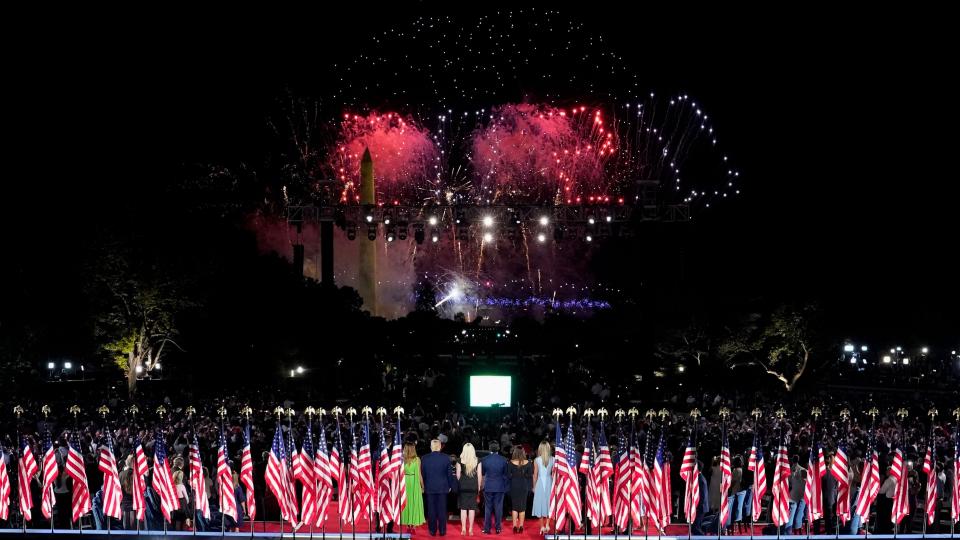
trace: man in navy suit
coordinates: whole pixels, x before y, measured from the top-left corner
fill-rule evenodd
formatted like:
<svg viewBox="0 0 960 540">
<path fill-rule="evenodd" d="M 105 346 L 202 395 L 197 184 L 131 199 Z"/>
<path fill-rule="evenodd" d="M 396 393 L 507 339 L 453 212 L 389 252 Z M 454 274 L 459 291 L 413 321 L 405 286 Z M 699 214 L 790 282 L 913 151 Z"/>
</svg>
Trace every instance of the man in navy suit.
<svg viewBox="0 0 960 540">
<path fill-rule="evenodd" d="M 484 525 L 482 530 L 483 534 L 490 534 L 491 526 L 495 528 L 497 535 L 501 532 L 503 516 L 503 501 L 505 492 L 509 489 L 510 481 L 508 474 L 507 461 L 499 452 L 500 448 L 498 443 L 491 441 L 489 448 L 491 453 L 482 460 L 480 465 L 482 472 L 481 488 L 484 494 Z M 490 520 L 495 515 L 495 521 Z"/>
<path fill-rule="evenodd" d="M 446 535 L 447 508 L 447 495 L 451 490 L 455 480 L 453 469 L 449 456 L 440 452 L 441 443 L 437 438 L 431 441 L 431 452 L 421 459 L 421 464 L 426 502 L 426 514 L 430 535 L 434 536 L 438 533 L 442 536 Z"/>
</svg>

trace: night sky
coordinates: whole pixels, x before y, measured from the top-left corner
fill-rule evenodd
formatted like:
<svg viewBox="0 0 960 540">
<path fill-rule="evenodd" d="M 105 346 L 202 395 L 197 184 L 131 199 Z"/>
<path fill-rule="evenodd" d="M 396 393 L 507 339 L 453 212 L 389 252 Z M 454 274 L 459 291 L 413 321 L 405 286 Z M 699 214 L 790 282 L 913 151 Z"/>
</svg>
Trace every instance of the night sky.
<svg viewBox="0 0 960 540">
<path fill-rule="evenodd" d="M 956 262 L 958 235 L 953 144 L 956 128 L 954 64 L 943 14 L 839 13 L 831 10 L 749 12 L 685 8 L 624 11 L 584 3 L 559 12 L 601 35 L 646 88 L 667 94 L 684 91 L 703 103 L 742 175 L 743 197 L 698 213 L 684 247 L 693 295 L 754 297 L 781 296 L 813 297 L 847 309 L 851 335 L 902 341 L 956 338 L 960 328 Z M 369 36 L 448 9 L 416 3 L 412 8 L 362 6 L 264 15 L 157 14 L 133 17 L 125 23 L 46 21 L 40 38 L 22 46 L 8 82 L 16 88 L 6 105 L 16 127 L 12 150 L 18 170 L 6 178 L 4 230 L 13 240 L 9 255 L 38 260 L 68 257 L 75 238 L 93 233 L 98 222 L 126 218 L 136 206 L 150 206 L 150 194 L 194 162 L 231 164 L 262 158 L 267 117 L 286 92 L 305 97 L 330 96 L 339 81 L 329 66 L 354 59 Z M 539 68 L 587 79 L 591 72 L 559 62 Z M 48 248 L 51 241 L 62 247 L 52 256 Z M 467 20 L 478 14 L 449 14 Z"/>
</svg>

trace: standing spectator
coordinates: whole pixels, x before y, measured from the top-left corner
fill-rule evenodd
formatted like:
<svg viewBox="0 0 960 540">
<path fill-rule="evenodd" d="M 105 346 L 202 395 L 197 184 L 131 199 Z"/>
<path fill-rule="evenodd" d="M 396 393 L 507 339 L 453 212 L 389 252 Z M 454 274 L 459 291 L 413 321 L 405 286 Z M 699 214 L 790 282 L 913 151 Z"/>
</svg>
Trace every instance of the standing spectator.
<svg viewBox="0 0 960 540">
<path fill-rule="evenodd" d="M 539 445 L 535 462 L 536 467 L 533 509 L 532 516 L 540 518 L 540 535 L 550 532 L 550 524 L 549 501 L 552 489 L 554 460 L 552 456 L 552 446 L 548 441 L 543 441 Z"/>
<path fill-rule="evenodd" d="M 508 465 L 508 469 L 511 480 L 511 501 L 513 532 L 518 533 L 523 532 L 523 528 L 528 498 L 536 479 L 536 470 L 528 459 L 522 446 L 516 445 L 513 448 L 512 459 Z"/>
<path fill-rule="evenodd" d="M 473 535 L 472 529 L 478 507 L 480 467 L 476 454 L 474 446 L 466 442 L 460 455 L 460 460 L 456 468 L 456 475 L 459 485 L 458 502 L 461 518 L 461 535 Z"/>
<path fill-rule="evenodd" d="M 485 505 L 483 534 L 490 534 L 492 526 L 499 535 L 502 528 L 503 502 L 504 494 L 507 490 L 508 483 L 507 468 L 507 460 L 499 454 L 500 448 L 498 442 L 491 442 L 489 446 L 491 454 L 485 457 L 481 463 L 480 489 L 483 490 Z"/>
<path fill-rule="evenodd" d="M 404 462 L 404 471 L 406 487 L 407 503 L 403 510 L 401 517 L 401 525 L 407 525 L 411 534 L 414 528 L 425 523 L 423 504 L 424 483 L 420 473 L 420 462 L 416 452 L 416 446 L 408 441 L 404 446 L 403 452 Z"/>
<path fill-rule="evenodd" d="M 453 473 L 450 458 L 446 455 L 440 452 L 442 446 L 440 440 L 434 438 L 430 443 L 431 452 L 421 460 L 422 479 L 426 498 L 426 507 L 428 528 L 431 536 L 438 534 L 443 537 L 446 533 L 447 511 L 447 495 L 451 490 L 453 483 Z"/>
</svg>

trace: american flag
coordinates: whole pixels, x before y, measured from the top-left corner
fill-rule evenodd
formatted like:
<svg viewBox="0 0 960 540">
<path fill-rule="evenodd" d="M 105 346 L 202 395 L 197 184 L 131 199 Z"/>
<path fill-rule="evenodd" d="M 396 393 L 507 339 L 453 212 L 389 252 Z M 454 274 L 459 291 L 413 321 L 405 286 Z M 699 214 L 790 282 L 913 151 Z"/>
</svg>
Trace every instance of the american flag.
<svg viewBox="0 0 960 540">
<path fill-rule="evenodd" d="M 281 426 L 278 420 L 276 427 L 275 434 L 269 455 L 265 475 L 265 479 L 267 486 L 277 500 L 281 511 L 281 519 L 296 524 L 296 501 L 290 497 L 291 492 L 289 488 L 290 479 L 287 464 L 287 451 L 283 439 Z"/>
<path fill-rule="evenodd" d="M 376 497 L 374 500 L 375 510 L 379 517 L 379 523 L 384 526 L 391 521 L 392 513 L 392 497 L 393 495 L 392 484 L 394 477 L 393 471 L 391 467 L 391 450 L 387 443 L 385 432 L 385 426 L 382 422 L 379 432 L 380 438 L 380 453 L 377 470 L 376 491 Z"/>
<path fill-rule="evenodd" d="M 393 502 L 393 519 L 394 523 L 400 523 L 401 515 L 407 504 L 407 497 L 402 445 L 400 420 L 398 416 L 394 437 L 394 443 L 391 461 L 392 461 L 395 472 L 395 478 Z"/>
<path fill-rule="evenodd" d="M 937 479 L 935 464 L 936 460 L 935 447 L 929 445 L 925 456 L 922 470 L 927 476 L 927 492 L 925 510 L 927 517 L 927 523 L 932 524 L 936 517 L 936 501 Z"/>
<path fill-rule="evenodd" d="M 754 433 L 754 439 L 748 463 L 748 470 L 753 471 L 752 508 L 751 516 L 754 521 L 758 520 L 762 511 L 762 502 L 767 490 L 766 473 L 762 445 L 758 440 L 756 433 Z"/>
<path fill-rule="evenodd" d="M 848 460 L 846 442 L 841 440 L 838 444 L 835 456 L 830 470 L 831 474 L 837 481 L 837 491 L 836 514 L 842 523 L 846 523 L 851 518 L 851 504 L 849 474 L 849 464 Z"/>
<path fill-rule="evenodd" d="M 629 446 L 621 425 L 618 430 L 617 441 L 618 441 L 616 471 L 614 483 L 614 518 L 616 527 L 620 531 L 626 531 L 630 517 L 630 485 L 632 473 L 629 455 Z"/>
<path fill-rule="evenodd" d="M 56 459 L 55 451 L 53 447 L 50 431 L 46 429 L 43 444 L 44 449 L 42 477 L 41 500 L 41 507 L 42 515 L 46 518 L 51 518 L 55 501 L 53 490 L 53 484 L 56 480 L 59 474 L 59 468 Z"/>
<path fill-rule="evenodd" d="M 825 465 L 823 461 L 823 454 L 819 442 L 811 447 L 808 462 L 808 466 L 804 494 L 804 499 L 807 510 L 808 519 L 810 523 L 822 517 L 823 513 L 822 487 L 821 478 L 825 473 Z"/>
<path fill-rule="evenodd" d="M 179 501 L 172 481 L 170 468 L 168 463 L 166 446 L 163 434 L 161 430 L 157 430 L 155 436 L 155 443 L 152 482 L 152 487 L 158 494 L 160 498 L 160 506 L 164 517 L 168 522 L 172 522 L 172 511 L 179 509 Z"/>
<path fill-rule="evenodd" d="M 591 425 L 588 422 L 586 434 L 584 440 L 584 451 L 581 457 L 578 472 L 584 475 L 587 517 L 595 527 L 601 523 L 600 516 L 600 509 L 599 494 L 597 488 L 597 484 L 594 480 L 594 460 L 595 450 Z"/>
<path fill-rule="evenodd" d="M 671 506 L 670 463 L 665 461 L 665 447 L 664 430 L 661 428 L 658 447 L 654 458 L 653 473 L 653 484 L 657 501 L 657 509 L 659 513 L 658 519 L 661 530 L 666 528 L 670 523 L 671 515 L 672 511 Z"/>
<path fill-rule="evenodd" d="M 98 468 L 103 474 L 103 484 L 102 491 L 103 511 L 105 515 L 117 519 L 121 519 L 121 506 L 122 492 L 117 469 L 117 465 L 115 455 L 113 451 L 113 444 L 112 435 L 109 428 L 105 428 L 105 444 L 100 447 L 98 462 Z"/>
<path fill-rule="evenodd" d="M 67 473 L 73 480 L 72 495 L 72 520 L 76 521 L 83 515 L 91 510 L 91 500 L 83 458 L 79 450 L 80 446 L 77 434 L 73 433 L 72 437 L 68 443 L 69 446 L 65 469 Z"/>
<path fill-rule="evenodd" d="M 314 475 L 317 481 L 317 508 L 315 526 L 320 527 L 324 527 L 327 517 L 327 507 L 331 501 L 333 492 L 332 473 L 330 466 L 330 459 L 328 453 L 326 436 L 321 417 L 320 429 L 314 463 L 315 470 Z"/>
<path fill-rule="evenodd" d="M 32 520 L 32 516 L 33 500 L 30 485 L 31 478 L 39 473 L 39 469 L 31 448 L 26 439 L 24 437 L 21 441 L 21 457 L 18 466 L 18 482 L 19 504 L 23 518 L 27 521 Z"/>
<path fill-rule="evenodd" d="M 551 495 L 551 514 L 556 522 L 556 529 L 561 530 L 569 517 L 574 527 L 579 528 L 582 524 L 580 489 L 576 470 L 569 461 L 575 453 L 572 423 L 568 427 L 566 440 L 562 438 L 558 421 L 556 429 L 556 444 L 555 461 L 556 477 Z"/>
<path fill-rule="evenodd" d="M 685 487 L 684 510 L 687 522 L 691 524 L 695 521 L 700 503 L 699 466 L 697 458 L 696 448 L 691 435 L 684 453 L 680 471 L 680 476 L 685 482 Z"/>
<path fill-rule="evenodd" d="M 195 432 L 189 448 L 189 469 L 190 475 L 189 482 L 191 489 L 194 493 L 195 503 L 195 511 L 205 518 L 209 520 L 211 516 L 209 501 L 204 481 L 202 463 L 199 450 L 199 443 Z"/>
<path fill-rule="evenodd" d="M 630 485 L 630 493 L 631 515 L 634 529 L 642 526 L 642 517 L 645 511 L 643 501 L 645 490 L 644 485 L 646 474 L 646 470 L 643 455 L 640 451 L 635 432 L 632 427 L 631 432 L 630 443 L 631 480 Z"/>
<path fill-rule="evenodd" d="M 660 499 L 653 477 L 652 464 L 654 453 L 652 437 L 652 427 L 648 426 L 647 431 L 645 447 L 645 454 L 639 465 L 640 476 L 639 476 L 643 502 L 644 514 L 652 521 L 655 528 L 659 530 L 662 527 L 659 521 L 660 517 L 659 503 Z"/>
<path fill-rule="evenodd" d="M 724 431 L 722 442 L 720 461 L 720 471 L 721 475 L 720 480 L 720 513 L 718 527 L 722 529 L 731 515 L 731 506 L 728 497 L 728 493 L 731 487 L 732 477 L 732 469 L 730 452 L 728 440 L 726 433 Z"/>
<path fill-rule="evenodd" d="M 11 486 L 7 469 L 5 462 L 6 458 L 6 454 L 3 449 L 2 445 L 0 445 L 0 520 L 7 520 L 9 515 Z"/>
<path fill-rule="evenodd" d="M 789 511 L 789 504 L 790 500 L 789 493 L 789 480 L 791 472 L 786 446 L 782 441 L 777 453 L 775 464 L 773 484 L 773 503 L 771 511 L 771 515 L 773 523 L 778 526 L 782 526 L 786 524 L 790 518 Z"/>
<path fill-rule="evenodd" d="M 145 519 L 146 501 L 145 502 L 146 476 L 148 470 L 147 461 L 142 442 L 138 435 L 135 440 L 134 447 L 134 461 L 132 505 L 138 521 Z"/>
<path fill-rule="evenodd" d="M 227 460 L 227 447 L 224 433 L 221 427 L 218 449 L 218 456 L 217 477 L 219 489 L 219 505 L 222 513 L 233 518 L 235 522 L 238 521 L 238 513 L 237 502 L 235 496 L 232 471 Z"/>
<path fill-rule="evenodd" d="M 351 506 L 352 498 L 348 472 L 346 468 L 346 464 L 343 460 L 343 447 L 342 433 L 339 422 L 335 422 L 335 426 L 337 438 L 332 447 L 330 458 L 330 471 L 334 475 L 337 484 L 338 498 L 338 512 L 341 522 L 352 522 L 352 513 Z"/>
<path fill-rule="evenodd" d="M 879 493 L 880 485 L 880 478 L 878 456 L 875 448 L 871 445 L 867 453 L 867 459 L 864 464 L 862 475 L 861 484 L 856 504 L 856 514 L 860 516 L 863 523 L 867 523 L 870 516 L 870 508 Z"/>
<path fill-rule="evenodd" d="M 614 468 L 607 439 L 606 438 L 602 419 L 600 425 L 599 443 L 595 467 L 595 479 L 600 497 L 600 521 L 605 524 L 613 513 L 610 496 L 610 480 L 613 476 L 614 472 Z"/>
<path fill-rule="evenodd" d="M 254 487 L 253 470 L 250 430 L 249 422 L 244 431 L 244 446 L 242 450 L 240 480 L 246 489 L 246 494 L 247 512 L 250 520 L 253 521 L 256 515 L 256 503 Z"/>
<path fill-rule="evenodd" d="M 354 519 L 358 520 L 371 516 L 371 508 L 374 496 L 374 486 L 372 466 L 372 460 L 369 435 L 369 421 L 362 425 L 359 447 L 355 446 L 351 454 L 351 477 L 354 482 Z"/>
<path fill-rule="evenodd" d="M 894 495 L 893 507 L 891 515 L 891 521 L 895 524 L 899 524 L 909 513 L 908 473 L 902 450 L 898 447 L 894 453 L 893 461 L 891 467 L 890 474 L 896 481 L 896 487 Z"/>
<path fill-rule="evenodd" d="M 955 523 L 960 521 L 960 428 L 955 433 L 955 448 L 953 464 L 953 475 L 951 501 L 951 518 Z"/>
<path fill-rule="evenodd" d="M 306 434 L 301 446 L 301 451 L 295 456 L 293 472 L 294 478 L 302 484 L 301 498 L 301 522 L 305 524 L 312 524 L 316 522 L 316 476 L 311 424 L 308 420 Z"/>
</svg>

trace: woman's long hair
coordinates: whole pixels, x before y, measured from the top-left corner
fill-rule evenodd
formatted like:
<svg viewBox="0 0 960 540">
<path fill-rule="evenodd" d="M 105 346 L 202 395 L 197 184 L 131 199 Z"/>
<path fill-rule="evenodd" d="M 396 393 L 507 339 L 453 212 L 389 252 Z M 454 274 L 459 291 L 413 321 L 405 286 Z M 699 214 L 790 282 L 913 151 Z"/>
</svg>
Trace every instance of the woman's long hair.
<svg viewBox="0 0 960 540">
<path fill-rule="evenodd" d="M 475 476 L 478 462 L 474 446 L 470 443 L 465 443 L 460 456 L 460 460 L 463 471 L 465 475 L 471 478 Z"/>
<path fill-rule="evenodd" d="M 404 463 L 407 464 L 414 462 L 417 458 L 416 447 L 412 444 L 408 444 L 410 443 L 404 445 L 403 453 Z"/>
<path fill-rule="evenodd" d="M 545 468 L 549 465 L 550 460 L 552 456 L 552 447 L 551 443 L 547 441 L 542 441 L 539 446 L 537 453 L 542 463 Z"/>
</svg>

